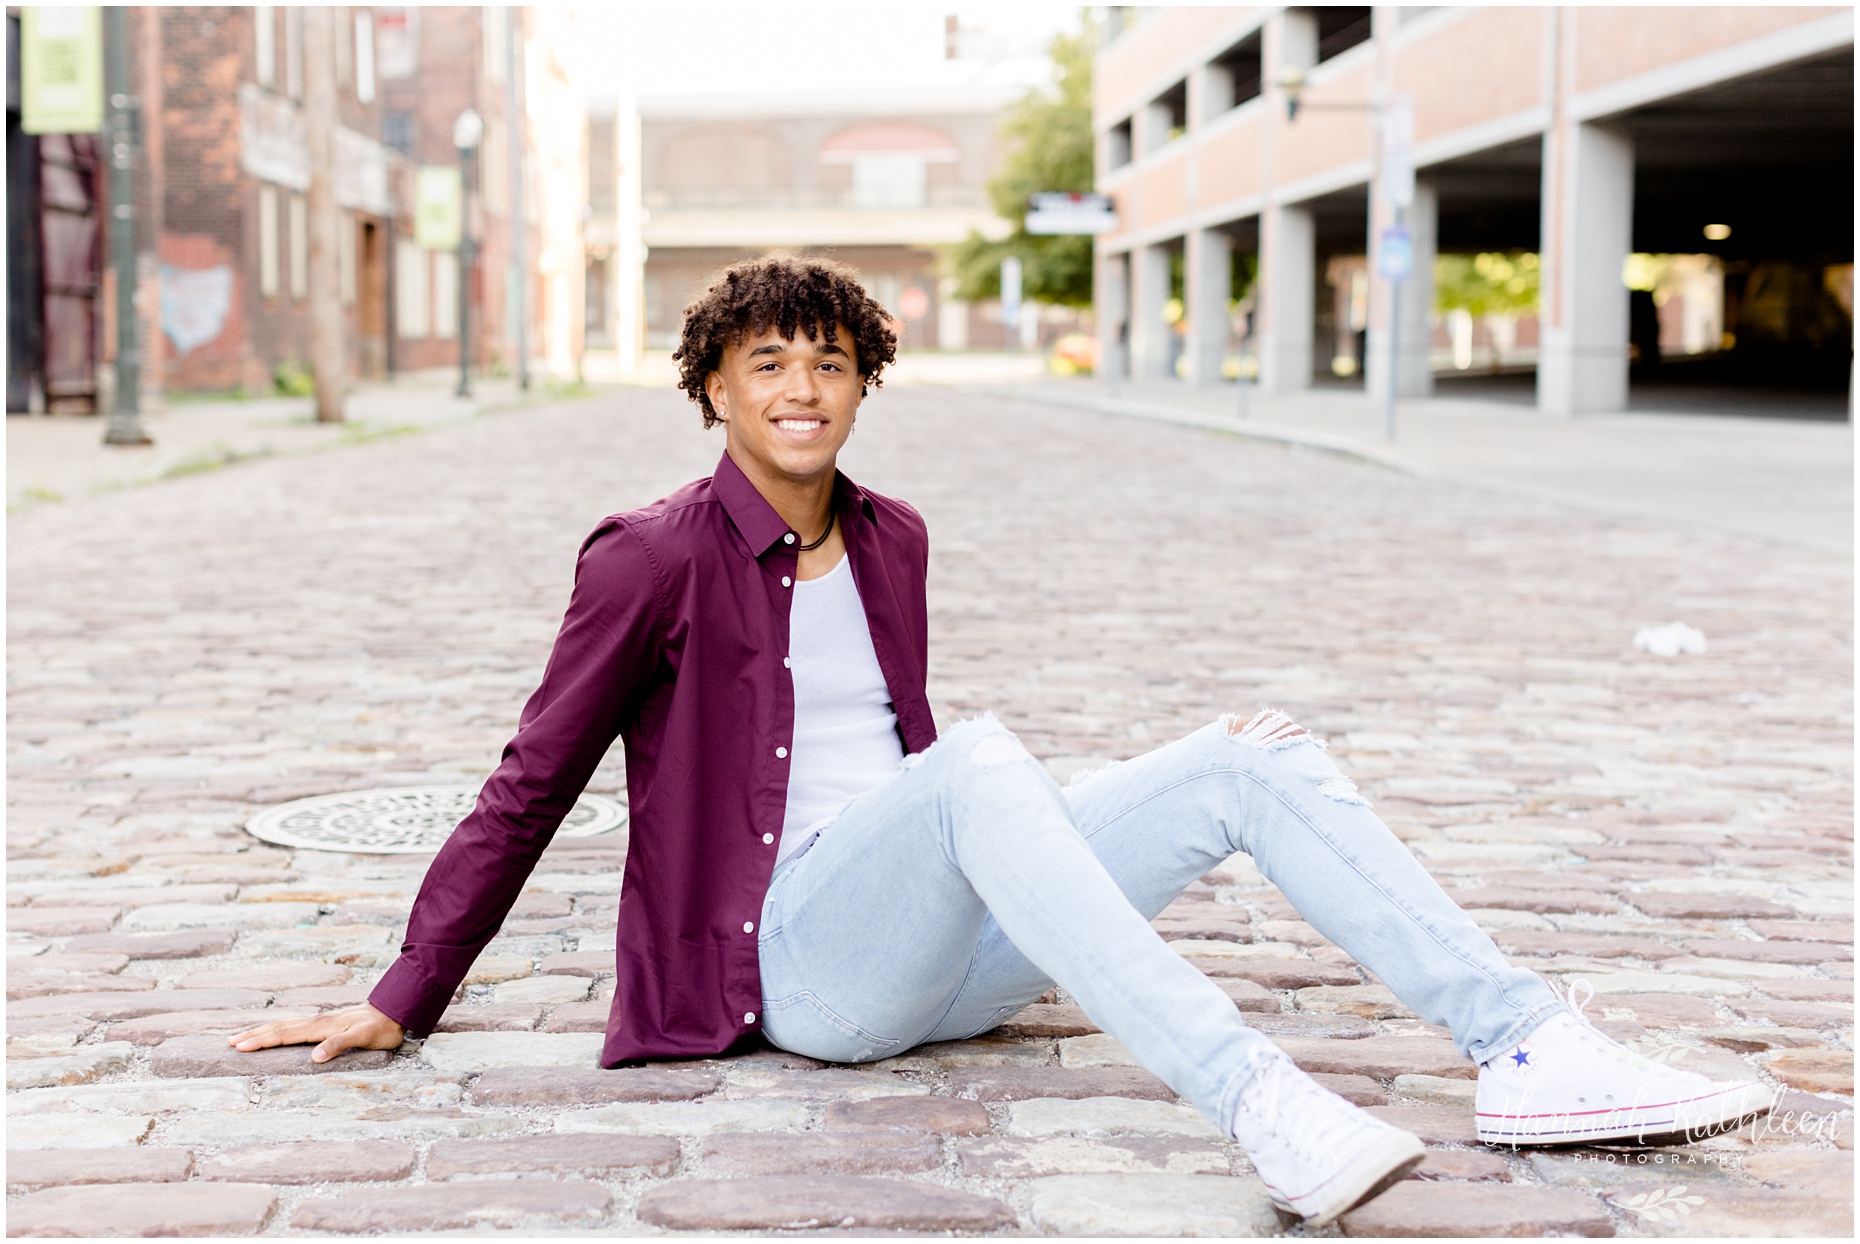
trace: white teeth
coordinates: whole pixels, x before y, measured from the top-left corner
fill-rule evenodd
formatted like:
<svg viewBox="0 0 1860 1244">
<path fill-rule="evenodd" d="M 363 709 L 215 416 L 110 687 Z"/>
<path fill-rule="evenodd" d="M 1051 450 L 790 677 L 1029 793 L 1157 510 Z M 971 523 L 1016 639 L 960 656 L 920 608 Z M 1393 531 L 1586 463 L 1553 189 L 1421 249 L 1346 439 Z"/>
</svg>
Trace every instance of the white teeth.
<svg viewBox="0 0 1860 1244">
<path fill-rule="evenodd" d="M 780 419 L 776 421 L 778 427 L 788 431 L 799 432 L 811 431 L 821 426 L 822 421 L 814 420 Z"/>
</svg>

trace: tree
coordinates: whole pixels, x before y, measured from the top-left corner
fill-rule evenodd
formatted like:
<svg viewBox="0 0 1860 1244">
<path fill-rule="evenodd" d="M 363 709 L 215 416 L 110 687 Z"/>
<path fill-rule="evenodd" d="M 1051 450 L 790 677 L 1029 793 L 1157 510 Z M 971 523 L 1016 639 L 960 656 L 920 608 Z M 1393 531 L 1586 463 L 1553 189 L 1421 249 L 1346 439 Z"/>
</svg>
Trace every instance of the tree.
<svg viewBox="0 0 1860 1244">
<path fill-rule="evenodd" d="M 1529 314 L 1536 309 L 1539 284 L 1539 255 L 1526 253 L 1443 254 L 1438 257 L 1435 266 L 1435 306 L 1442 313 L 1463 309 L 1474 317 L 1501 316 L 1514 317 Z"/>
<path fill-rule="evenodd" d="M 1093 239 L 1089 236 L 1036 236 L 1025 233 L 1024 218 L 1032 194 L 1043 192 L 1091 192 L 1094 188 L 1094 141 L 1091 106 L 1092 61 L 1097 34 L 1088 16 L 1077 33 L 1055 35 L 1049 51 L 1054 67 L 1054 84 L 1030 92 L 1010 108 L 1000 127 L 1009 152 L 1004 170 L 987 184 L 987 192 L 993 211 L 1014 226 L 1006 237 L 992 241 L 975 232 L 950 249 L 946 260 L 958 284 L 957 298 L 974 301 L 1000 297 L 999 276 L 1002 259 L 1013 254 L 1023 261 L 1023 295 L 1031 301 L 1085 307 L 1092 303 Z"/>
</svg>

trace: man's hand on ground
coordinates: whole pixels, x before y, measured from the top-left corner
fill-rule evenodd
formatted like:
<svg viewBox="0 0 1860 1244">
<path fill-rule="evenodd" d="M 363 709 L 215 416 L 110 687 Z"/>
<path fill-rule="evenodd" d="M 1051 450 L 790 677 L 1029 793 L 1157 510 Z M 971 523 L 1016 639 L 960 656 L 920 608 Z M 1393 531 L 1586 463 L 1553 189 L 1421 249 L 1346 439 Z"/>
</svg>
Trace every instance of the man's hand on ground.
<svg viewBox="0 0 1860 1244">
<path fill-rule="evenodd" d="M 369 1004 L 329 1011 L 306 1019 L 271 1022 L 229 1037 L 229 1044 L 242 1051 L 249 1052 L 280 1045 L 318 1043 L 311 1056 L 314 1062 L 325 1062 L 350 1049 L 394 1049 L 402 1044 L 406 1033 L 400 1024 Z"/>
</svg>

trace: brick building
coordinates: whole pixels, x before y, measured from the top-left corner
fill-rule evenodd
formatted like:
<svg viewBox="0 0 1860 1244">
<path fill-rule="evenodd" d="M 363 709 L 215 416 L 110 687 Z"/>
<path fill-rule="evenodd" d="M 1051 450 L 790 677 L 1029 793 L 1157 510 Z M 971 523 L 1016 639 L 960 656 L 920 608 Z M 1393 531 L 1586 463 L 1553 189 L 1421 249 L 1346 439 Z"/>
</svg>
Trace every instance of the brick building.
<svg viewBox="0 0 1860 1244">
<path fill-rule="evenodd" d="M 270 391 L 282 371 L 308 368 L 309 160 L 304 114 L 304 12 L 299 8 L 226 6 L 134 10 L 146 154 L 142 169 L 148 200 L 144 215 L 151 230 L 160 348 L 146 351 L 151 388 Z M 387 359 L 387 252 L 395 226 L 394 177 L 402 170 L 381 142 L 372 9 L 335 10 L 336 129 L 334 146 L 336 195 L 342 215 L 339 282 L 350 361 L 361 375 L 384 375 Z"/>
<path fill-rule="evenodd" d="M 644 319 L 646 344 L 661 349 L 674 344 L 682 309 L 715 269 L 741 258 L 776 251 L 827 253 L 861 271 L 869 291 L 900 320 L 905 349 L 956 349 L 1004 343 L 1007 335 L 996 314 L 948 299 L 936 272 L 938 246 L 961 241 L 972 229 L 996 237 L 1008 229 L 987 205 L 983 187 L 999 165 L 998 116 L 1016 91 L 980 86 L 932 91 L 744 97 L 692 95 L 641 99 L 641 195 L 645 211 Z"/>
<path fill-rule="evenodd" d="M 481 247 L 467 286 L 479 366 L 506 369 L 515 359 L 517 249 L 512 245 L 514 167 L 521 162 L 525 224 L 522 252 L 531 353 L 553 374 L 573 375 L 581 351 L 585 119 L 560 53 L 573 41 L 572 12 L 497 6 L 389 7 L 190 6 L 128 9 L 132 88 L 142 107 L 143 151 L 135 172 L 144 391 L 268 391 L 307 374 L 309 350 L 309 156 L 305 71 L 306 15 L 312 32 L 333 27 L 333 182 L 338 211 L 338 283 L 350 374 L 366 378 L 457 364 L 459 265 L 455 252 L 422 250 L 413 243 L 413 184 L 420 164 L 455 166 L 454 122 L 469 106 L 486 122 L 472 177 L 471 232 Z M 10 187 L 44 182 L 40 166 L 53 163 L 50 181 L 82 189 L 83 211 L 54 202 L 57 229 L 88 221 L 65 266 L 77 271 L 70 292 L 31 297 L 36 318 L 8 330 L 41 354 L 53 342 L 72 409 L 94 407 L 98 365 L 110 362 L 114 337 L 102 195 L 92 135 L 11 144 Z M 37 377 L 9 378 L 9 409 L 45 404 L 43 359 Z M 29 281 L 44 289 L 43 255 L 35 255 Z M 10 100 L 10 140 L 18 106 Z"/>
</svg>

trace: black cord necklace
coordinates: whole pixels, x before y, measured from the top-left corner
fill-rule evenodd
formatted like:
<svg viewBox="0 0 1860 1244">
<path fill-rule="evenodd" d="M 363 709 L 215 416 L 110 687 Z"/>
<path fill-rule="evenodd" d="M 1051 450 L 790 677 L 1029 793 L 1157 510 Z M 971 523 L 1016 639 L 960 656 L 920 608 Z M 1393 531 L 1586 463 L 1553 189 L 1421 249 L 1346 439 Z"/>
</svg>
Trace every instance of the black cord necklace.
<svg viewBox="0 0 1860 1244">
<path fill-rule="evenodd" d="M 819 538 L 812 542 L 799 545 L 797 549 L 798 553 L 810 552 L 820 547 L 827 541 L 833 530 L 836 516 L 836 512 L 830 508 L 828 525 Z"/>
</svg>

